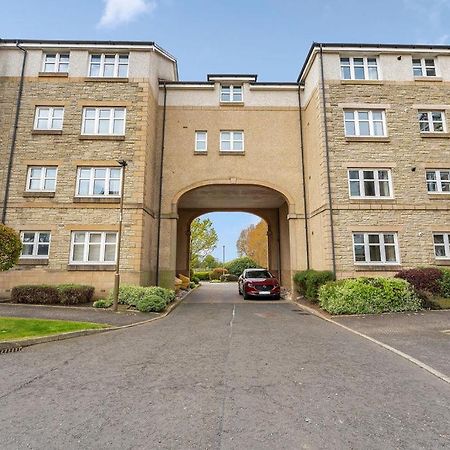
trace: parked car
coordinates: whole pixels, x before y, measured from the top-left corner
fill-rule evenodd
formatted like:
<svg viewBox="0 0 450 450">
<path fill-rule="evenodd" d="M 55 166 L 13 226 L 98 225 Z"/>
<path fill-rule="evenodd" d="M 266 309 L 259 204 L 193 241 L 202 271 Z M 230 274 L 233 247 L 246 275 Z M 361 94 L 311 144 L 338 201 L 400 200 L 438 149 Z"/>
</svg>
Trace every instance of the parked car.
<svg viewBox="0 0 450 450">
<path fill-rule="evenodd" d="M 280 285 L 277 279 L 266 269 L 246 269 L 239 278 L 238 283 L 239 294 L 244 296 L 244 299 L 249 299 L 253 297 L 277 299 L 280 299 Z"/>
</svg>

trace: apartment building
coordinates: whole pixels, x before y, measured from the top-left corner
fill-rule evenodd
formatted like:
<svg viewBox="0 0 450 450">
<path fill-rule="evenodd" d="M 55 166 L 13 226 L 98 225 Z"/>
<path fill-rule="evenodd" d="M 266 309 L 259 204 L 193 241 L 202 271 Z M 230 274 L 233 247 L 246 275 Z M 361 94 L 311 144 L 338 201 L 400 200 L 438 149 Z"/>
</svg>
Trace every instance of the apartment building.
<svg viewBox="0 0 450 450">
<path fill-rule="evenodd" d="M 209 211 L 245 211 L 257 214 L 268 222 L 269 268 L 280 276 L 284 285 L 290 287 L 293 272 L 307 268 L 335 270 L 338 276 L 393 274 L 402 267 L 450 264 L 450 135 L 448 128 L 450 81 L 450 47 L 432 46 L 336 44 L 313 44 L 296 82 L 259 82 L 255 74 L 210 74 L 205 81 L 178 81 L 176 59 L 152 42 L 71 42 L 2 40 L 0 46 L 0 156 L 5 163 L 0 168 L 3 222 L 21 232 L 24 248 L 18 267 L 0 275 L 0 294 L 7 294 L 14 285 L 29 283 L 83 282 L 95 285 L 99 296 L 112 287 L 114 265 L 117 255 L 117 235 L 122 176 L 124 184 L 124 224 L 121 245 L 121 278 L 127 283 L 172 285 L 175 274 L 188 272 L 189 229 L 192 219 Z M 127 162 L 126 171 L 118 164 L 121 159 Z"/>
</svg>

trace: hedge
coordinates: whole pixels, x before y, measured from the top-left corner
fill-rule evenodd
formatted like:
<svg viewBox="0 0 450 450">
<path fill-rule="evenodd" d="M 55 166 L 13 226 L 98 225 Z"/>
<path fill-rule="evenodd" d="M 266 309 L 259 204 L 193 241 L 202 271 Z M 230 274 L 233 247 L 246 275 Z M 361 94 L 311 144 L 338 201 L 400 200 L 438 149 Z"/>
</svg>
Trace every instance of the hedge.
<svg viewBox="0 0 450 450">
<path fill-rule="evenodd" d="M 154 294 L 150 294 L 143 297 L 137 303 L 137 309 L 141 312 L 161 312 L 166 308 L 167 304 L 166 300 L 159 296 Z"/>
<path fill-rule="evenodd" d="M 421 302 L 413 288 L 407 281 L 397 278 L 365 278 L 347 279 L 334 282 L 330 282 L 320 287 L 319 292 L 319 301 L 320 307 L 332 314 L 364 314 L 390 312 L 411 311 L 416 311 L 421 309 Z"/>
<path fill-rule="evenodd" d="M 208 271 L 203 271 L 199 272 L 194 272 L 194 277 L 198 279 L 200 281 L 207 281 L 210 279 L 209 276 L 210 272 Z"/>
<path fill-rule="evenodd" d="M 418 268 L 400 271 L 395 276 L 395 277 L 407 280 L 416 290 L 418 295 L 423 299 L 425 304 L 429 306 L 429 300 L 434 296 L 440 296 L 450 298 L 450 270 L 432 267 L 427 267 L 425 268 Z"/>
<path fill-rule="evenodd" d="M 65 305 L 81 304 L 86 303 L 91 303 L 93 299 L 94 291 L 95 291 L 94 287 L 85 285 L 67 284 L 66 284 L 56 286 L 60 296 L 60 302 Z"/>
<path fill-rule="evenodd" d="M 134 307 L 139 309 L 139 305 L 142 300 L 155 297 L 159 297 L 164 303 L 164 308 L 175 299 L 175 292 L 171 290 L 156 286 L 148 287 L 129 285 L 122 285 L 119 289 L 119 293 L 118 300 L 119 304 L 123 304 Z M 110 291 L 107 301 L 112 302 L 113 300 L 113 291 Z M 140 304 L 142 306 L 145 302 Z"/>
<path fill-rule="evenodd" d="M 220 280 L 220 277 L 228 272 L 227 269 L 221 268 L 215 268 L 217 269 L 213 269 L 210 273 L 209 271 L 209 280 Z"/>
<path fill-rule="evenodd" d="M 225 274 L 220 276 L 220 281 L 225 282 L 234 282 L 238 281 L 239 277 L 231 273 L 227 274 Z"/>
<path fill-rule="evenodd" d="M 256 268 L 263 268 L 256 261 L 251 258 L 247 257 L 239 257 L 225 264 L 225 268 L 226 268 L 228 272 L 234 275 L 239 276 L 242 274 L 245 269 Z"/>
<path fill-rule="evenodd" d="M 446 269 L 442 269 L 442 277 L 440 281 L 440 292 L 442 296 L 446 298 L 450 298 L 450 270 Z"/>
<path fill-rule="evenodd" d="M 85 285 L 67 284 L 63 285 L 52 286 L 48 285 L 27 285 L 17 286 L 12 289 L 11 300 L 13 302 L 25 304 L 60 304 L 69 305 L 87 303 L 92 302 L 94 291 L 94 287 Z"/>
<path fill-rule="evenodd" d="M 330 271 L 317 271 L 312 269 L 298 272 L 294 275 L 293 279 L 295 283 L 299 294 L 314 302 L 318 302 L 318 292 L 320 287 L 330 281 L 333 281 L 335 278 L 334 273 Z"/>
</svg>

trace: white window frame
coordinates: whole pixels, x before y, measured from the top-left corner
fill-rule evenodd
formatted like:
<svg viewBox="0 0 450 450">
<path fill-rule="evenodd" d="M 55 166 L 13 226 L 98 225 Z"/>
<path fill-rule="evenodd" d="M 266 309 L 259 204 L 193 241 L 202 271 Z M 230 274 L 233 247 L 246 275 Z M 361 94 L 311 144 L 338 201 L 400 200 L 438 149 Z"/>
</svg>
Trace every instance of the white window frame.
<svg viewBox="0 0 450 450">
<path fill-rule="evenodd" d="M 436 194 L 449 195 L 450 191 L 444 191 L 442 188 L 442 182 L 444 181 L 446 183 L 450 183 L 450 181 L 449 180 L 442 180 L 441 176 L 441 172 L 448 172 L 450 175 L 450 168 L 448 169 L 426 169 L 425 173 L 425 177 L 427 185 L 427 190 L 428 194 Z M 433 182 L 436 183 L 437 190 L 435 191 L 429 190 L 429 188 L 428 184 Z M 428 179 L 428 174 L 430 173 L 434 173 L 435 177 L 435 179 Z"/>
<path fill-rule="evenodd" d="M 346 137 L 371 137 L 380 138 L 387 137 L 387 133 L 386 116 L 384 109 L 344 109 L 344 132 Z M 373 113 L 375 112 L 381 112 L 382 117 L 383 135 L 378 135 L 374 134 L 374 124 Z M 364 121 L 359 119 L 359 113 L 368 113 L 369 135 L 360 134 L 360 122 Z M 355 125 L 355 134 L 347 134 L 347 130 L 346 125 L 349 120 L 347 120 L 345 114 L 348 113 L 353 113 L 353 121 Z"/>
<path fill-rule="evenodd" d="M 349 195 L 349 199 L 390 199 L 394 198 L 393 191 L 392 174 L 391 169 L 385 168 L 349 168 L 347 172 Z M 372 171 L 374 174 L 373 182 L 374 180 L 375 196 L 367 195 L 365 194 L 364 173 L 366 171 Z M 389 196 L 380 196 L 380 183 L 388 181 L 389 191 Z M 359 183 L 360 196 L 355 196 L 351 194 L 351 182 L 355 182 L 358 181 Z M 388 175 L 387 180 L 379 178 L 379 171 L 386 171 Z M 350 171 L 358 171 L 358 179 L 350 179 Z"/>
<path fill-rule="evenodd" d="M 118 235 L 117 231 L 95 231 L 77 230 L 71 232 L 71 239 L 70 250 L 69 265 L 112 265 L 116 264 L 118 248 Z M 101 234 L 100 247 L 100 261 L 88 261 L 89 248 L 90 242 L 89 242 L 91 234 Z M 116 238 L 115 247 L 115 256 L 114 261 L 104 261 L 106 245 L 113 245 L 111 244 L 106 244 L 106 234 L 115 234 Z M 75 234 L 84 232 L 85 236 L 84 239 L 84 243 L 77 243 L 77 245 L 83 245 L 83 261 L 74 261 L 73 259 L 75 244 Z M 92 245 L 98 245 L 97 243 Z"/>
<path fill-rule="evenodd" d="M 91 135 L 96 136 L 125 136 L 127 111 L 126 107 L 84 107 L 82 117 L 82 127 L 81 134 L 89 136 Z M 108 133 L 104 134 L 99 133 L 99 129 L 100 113 L 101 110 L 109 110 L 109 128 Z M 85 133 L 86 112 L 89 110 L 95 110 L 94 125 L 94 133 Z M 123 133 L 113 133 L 114 124 L 114 120 L 123 120 L 121 119 L 115 119 L 115 112 L 118 110 L 123 110 L 124 114 L 123 121 Z"/>
<path fill-rule="evenodd" d="M 31 245 L 29 244 L 33 244 L 33 251 L 32 255 L 20 255 L 20 258 L 27 259 L 49 259 L 50 252 L 51 238 L 51 231 L 32 231 L 24 230 L 20 232 L 20 238 L 23 246 L 25 244 Z M 26 243 L 23 242 L 25 232 L 30 234 L 34 233 L 34 239 L 33 243 Z M 38 245 L 47 245 L 48 250 L 47 255 L 38 255 Z M 40 234 L 49 234 L 49 239 L 48 243 L 40 243 L 39 240 Z"/>
<path fill-rule="evenodd" d="M 450 232 L 433 232 L 433 243 L 434 253 L 435 259 L 440 260 L 450 260 Z M 436 253 L 436 247 L 438 246 L 444 246 L 445 250 L 445 255 L 443 256 L 437 256 Z M 444 244 L 436 244 L 435 240 L 435 236 L 437 236 L 438 235 L 442 235 L 444 240 Z"/>
<path fill-rule="evenodd" d="M 120 78 L 128 78 L 129 74 L 129 54 L 123 53 L 90 53 L 89 58 L 88 77 L 97 78 L 119 78 L 119 56 L 127 56 L 128 60 L 127 61 L 127 72 L 125 76 L 120 76 Z M 105 68 L 105 56 L 114 56 L 114 70 L 112 76 L 104 76 Z M 92 57 L 97 57 L 95 56 L 100 56 L 100 60 L 99 75 L 91 75 Z"/>
<path fill-rule="evenodd" d="M 241 153 L 245 151 L 245 146 L 244 141 L 245 139 L 243 130 L 221 130 L 220 133 L 220 152 L 228 153 L 226 152 L 232 153 L 234 152 Z M 223 149 L 223 142 L 229 140 L 225 140 L 222 138 L 223 134 L 224 133 L 230 133 L 230 149 Z M 234 143 L 237 142 L 242 142 L 242 149 L 234 149 Z M 242 140 L 238 139 L 235 139 L 235 133 L 241 133 L 242 135 Z"/>
<path fill-rule="evenodd" d="M 69 71 L 70 58 L 70 54 L 68 51 L 67 53 L 61 52 L 46 52 L 48 53 L 44 53 L 43 57 L 42 66 L 42 72 L 45 73 L 68 73 Z M 55 56 L 55 69 L 51 71 L 52 70 L 46 70 L 47 58 L 49 56 Z M 67 63 L 65 62 L 61 62 L 61 56 L 67 56 L 68 60 Z M 68 64 L 67 65 L 67 70 L 60 70 L 61 64 Z"/>
<path fill-rule="evenodd" d="M 447 133 L 447 128 L 445 111 L 439 110 L 431 110 L 427 111 L 423 110 L 419 110 L 418 113 L 419 125 L 419 129 L 420 133 L 424 134 L 431 133 Z M 435 121 L 433 121 L 433 113 L 440 113 L 443 127 L 442 131 L 435 130 L 435 126 Z M 420 123 L 428 123 L 429 131 L 424 131 L 420 129 Z M 420 121 L 420 114 L 427 114 L 427 121 Z M 442 123 L 438 121 L 436 123 Z"/>
<path fill-rule="evenodd" d="M 220 102 L 223 103 L 242 103 L 244 100 L 244 90 L 242 85 L 223 84 L 225 85 L 220 85 Z M 224 88 L 229 88 L 230 92 L 230 100 L 224 100 L 222 96 L 223 96 L 223 92 Z M 235 100 L 234 98 L 235 94 L 235 90 L 239 90 L 240 92 L 240 100 Z"/>
<path fill-rule="evenodd" d="M 64 122 L 64 106 L 36 106 L 35 111 L 34 126 L 34 130 L 62 130 Z M 40 119 L 40 115 L 41 111 L 45 110 L 48 109 L 47 128 L 38 128 L 38 120 Z M 52 126 L 54 118 L 54 114 L 55 110 L 61 110 L 62 112 L 61 123 L 61 127 L 54 127 Z M 60 119 L 55 119 L 58 120 Z"/>
<path fill-rule="evenodd" d="M 352 232 L 353 255 L 354 265 L 376 265 L 385 266 L 400 265 L 400 257 L 398 239 L 398 232 L 362 232 Z M 381 261 L 370 261 L 370 246 L 376 244 L 369 244 L 369 235 L 378 235 L 380 240 L 379 244 L 380 248 Z M 386 255 L 385 246 L 394 246 L 395 249 L 396 261 L 386 261 Z M 364 245 L 365 261 L 357 261 L 355 247 L 357 245 Z M 394 239 L 394 244 L 389 243 L 385 244 L 384 241 L 384 235 L 393 235 Z M 364 244 L 355 243 L 355 235 L 364 235 Z"/>
<path fill-rule="evenodd" d="M 346 56 L 341 56 L 340 58 L 341 80 L 351 80 L 356 81 L 371 80 L 376 81 L 381 79 L 381 76 L 379 64 L 379 58 L 375 56 L 352 56 L 354 57 Z M 364 79 L 356 78 L 355 73 L 355 59 L 363 59 Z M 377 78 L 369 78 L 369 68 L 376 68 L 377 74 Z M 344 78 L 343 73 L 343 67 L 348 67 L 350 70 L 350 78 Z M 369 64 L 368 59 L 375 59 L 375 65 Z M 344 59 L 348 59 L 349 63 L 347 64 L 342 61 Z"/>
<path fill-rule="evenodd" d="M 28 166 L 27 172 L 26 191 L 31 192 L 55 192 L 56 190 L 57 179 L 58 171 L 58 166 Z M 30 186 L 32 178 L 31 175 L 32 169 L 37 169 L 37 168 L 41 170 L 40 177 L 39 176 L 40 183 L 40 187 L 37 189 L 32 189 Z M 54 176 L 55 184 L 55 189 L 45 189 L 45 184 L 46 180 L 50 180 L 54 178 L 47 176 L 47 169 L 55 169 L 55 178 Z"/>
<path fill-rule="evenodd" d="M 76 189 L 75 196 L 81 198 L 120 198 L 121 194 L 123 172 L 123 168 L 118 166 L 110 166 L 106 167 L 102 166 L 79 166 L 77 170 Z M 106 170 L 105 179 L 105 194 L 94 194 L 94 190 L 95 172 L 96 169 L 102 169 Z M 111 177 L 111 169 L 120 170 L 119 185 L 119 194 L 110 194 L 106 192 L 109 188 L 109 184 Z M 90 169 L 89 188 L 89 193 L 86 195 L 81 195 L 79 192 L 79 187 L 81 176 L 81 170 L 85 169 L 83 170 Z"/>
<path fill-rule="evenodd" d="M 431 58 L 425 57 L 413 57 L 412 60 L 412 64 L 413 76 L 416 78 L 424 77 L 428 77 L 433 78 L 438 76 L 438 70 L 436 62 L 436 58 L 432 57 Z M 414 61 L 416 60 L 420 60 L 421 75 L 415 75 L 414 72 Z M 427 72 L 427 68 L 432 68 L 430 67 L 434 68 L 435 75 L 428 75 Z M 426 60 L 433 60 L 433 66 L 428 65 L 426 64 Z"/>
<path fill-rule="evenodd" d="M 195 152 L 202 153 L 206 153 L 208 150 L 208 135 L 207 131 L 201 130 L 196 130 L 195 133 Z M 201 142 L 205 142 L 205 148 L 203 149 L 199 148 L 198 144 Z M 199 139 L 199 138 L 201 134 L 204 134 L 205 138 L 206 139 Z"/>
</svg>

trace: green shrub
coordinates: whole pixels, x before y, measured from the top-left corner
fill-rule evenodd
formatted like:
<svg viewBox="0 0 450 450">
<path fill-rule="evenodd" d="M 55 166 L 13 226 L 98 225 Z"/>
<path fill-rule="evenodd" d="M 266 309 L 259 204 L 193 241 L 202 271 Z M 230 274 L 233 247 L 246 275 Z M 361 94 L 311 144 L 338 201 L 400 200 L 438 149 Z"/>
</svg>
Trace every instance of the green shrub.
<svg viewBox="0 0 450 450">
<path fill-rule="evenodd" d="M 107 299 L 99 299 L 93 303 L 93 307 L 98 308 L 107 308 L 111 307 L 113 303 L 111 300 Z"/>
<path fill-rule="evenodd" d="M 198 277 L 194 276 L 192 277 L 191 278 L 192 282 L 194 282 L 197 286 L 200 282 L 200 279 Z"/>
<path fill-rule="evenodd" d="M 263 268 L 258 263 L 251 258 L 247 257 L 239 257 L 225 264 L 225 268 L 229 271 L 228 272 L 239 277 L 245 269 L 256 268 Z"/>
<path fill-rule="evenodd" d="M 194 272 L 194 277 L 195 277 L 200 281 L 207 281 L 210 279 L 209 276 L 210 272 L 208 271 L 203 271 L 199 272 Z"/>
<path fill-rule="evenodd" d="M 237 282 L 239 277 L 233 274 L 229 273 L 230 274 L 225 274 L 220 277 L 220 281 L 225 282 Z"/>
<path fill-rule="evenodd" d="M 23 285 L 21 286 L 17 286 L 12 289 L 11 298 L 12 302 L 27 304 L 42 304 L 46 305 L 53 304 L 60 304 L 60 294 L 56 286 L 42 285 Z"/>
<path fill-rule="evenodd" d="M 140 299 L 137 303 L 137 309 L 141 312 L 159 312 L 165 309 L 167 305 L 166 300 L 158 295 L 150 294 Z"/>
<path fill-rule="evenodd" d="M 14 229 L 0 223 L 0 271 L 5 271 L 13 267 L 17 262 L 20 256 L 22 248 L 22 244 L 20 238 L 20 236 Z"/>
<path fill-rule="evenodd" d="M 193 281 L 191 281 L 189 285 L 190 289 L 194 289 L 196 287 L 196 283 Z"/>
<path fill-rule="evenodd" d="M 442 277 L 440 281 L 440 293 L 443 297 L 448 298 L 450 298 L 450 270 L 446 269 L 442 269 Z"/>
<path fill-rule="evenodd" d="M 332 314 L 362 314 L 387 312 L 416 311 L 421 309 L 421 301 L 410 284 L 405 280 L 394 278 L 381 278 L 361 278 L 341 280 L 336 282 L 330 282 L 320 287 L 319 292 L 319 301 L 321 308 Z"/>
<path fill-rule="evenodd" d="M 209 272 L 209 279 L 212 280 L 216 280 L 220 281 L 220 277 L 229 271 L 226 270 L 228 269 L 221 268 L 217 268 Z"/>
<path fill-rule="evenodd" d="M 69 305 L 91 303 L 93 298 L 95 287 L 86 285 L 66 284 L 56 286 L 60 296 L 60 303 L 65 305 Z"/>
<path fill-rule="evenodd" d="M 167 302 L 165 303 L 170 303 L 175 300 L 175 292 L 172 290 L 156 286 L 152 286 L 150 287 L 145 287 L 144 290 L 145 288 L 147 294 L 145 295 L 156 295 L 162 298 Z"/>
<path fill-rule="evenodd" d="M 335 279 L 333 272 L 329 271 L 318 271 L 310 269 L 296 273 L 293 278 L 297 288 L 299 294 L 314 302 L 318 302 L 318 296 L 319 288 L 323 285 Z"/>
<path fill-rule="evenodd" d="M 139 301 L 146 297 L 155 295 L 163 299 L 167 304 L 171 302 L 175 299 L 175 291 L 156 286 L 146 287 L 131 285 L 122 285 L 119 289 L 119 296 L 118 300 L 119 304 L 123 304 L 134 307 L 137 307 Z M 111 290 L 107 300 L 113 301 L 113 291 Z"/>
</svg>

